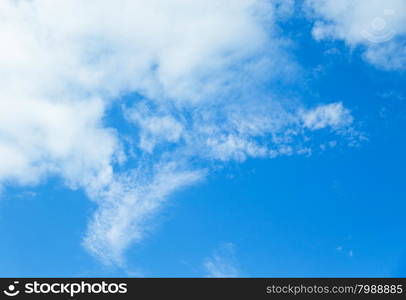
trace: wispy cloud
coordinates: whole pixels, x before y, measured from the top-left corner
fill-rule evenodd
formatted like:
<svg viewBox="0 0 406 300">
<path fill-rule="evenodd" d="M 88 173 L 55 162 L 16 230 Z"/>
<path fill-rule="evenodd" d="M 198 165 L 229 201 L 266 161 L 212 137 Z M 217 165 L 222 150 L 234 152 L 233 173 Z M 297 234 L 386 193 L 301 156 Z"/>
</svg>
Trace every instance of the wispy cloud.
<svg viewBox="0 0 406 300">
<path fill-rule="evenodd" d="M 241 275 L 236 257 L 235 249 L 235 245 L 232 243 L 222 243 L 218 248 L 214 250 L 213 254 L 209 257 L 205 259 L 204 266 L 207 273 L 207 277 L 219 277 L 217 278 L 226 277 L 237 277 Z"/>
<path fill-rule="evenodd" d="M 108 264 L 113 263 L 120 264 L 124 264 L 123 255 L 124 250 L 128 247 L 131 242 L 139 241 L 149 229 L 148 222 L 171 193 L 178 189 L 194 183 L 201 179 L 204 174 L 204 170 L 197 170 L 191 171 L 179 169 L 179 165 L 173 162 L 155 164 L 152 170 L 142 169 L 142 171 L 129 174 L 127 178 L 121 178 L 113 183 L 104 191 L 92 196 L 99 201 L 100 206 L 89 225 L 88 233 L 84 241 L 84 245 L 94 254 Z M 151 174 L 146 175 L 147 171 Z"/>
</svg>

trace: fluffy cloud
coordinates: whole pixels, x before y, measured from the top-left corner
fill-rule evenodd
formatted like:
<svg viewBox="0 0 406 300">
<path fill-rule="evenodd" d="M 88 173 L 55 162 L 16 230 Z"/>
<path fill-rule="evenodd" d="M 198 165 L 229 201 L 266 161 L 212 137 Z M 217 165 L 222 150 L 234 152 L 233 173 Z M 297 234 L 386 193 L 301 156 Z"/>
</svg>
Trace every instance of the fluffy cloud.
<svg viewBox="0 0 406 300">
<path fill-rule="evenodd" d="M 387 1 L 375 0 L 366 1 L 362 0 L 345 0 L 341 1 L 327 0 L 307 0 L 304 5 L 308 10 L 309 14 L 315 21 L 313 29 L 313 36 L 318 40 L 330 38 L 344 40 L 350 47 L 360 46 L 364 47 L 364 55 L 365 59 L 377 66 L 384 69 L 406 69 L 406 48 L 405 44 L 406 26 L 406 2 L 402 0 L 389 0 Z"/>
<path fill-rule="evenodd" d="M 90 223 L 83 243 L 89 251 L 107 263 L 123 263 L 123 253 L 133 242 L 141 240 L 149 228 L 150 219 L 174 191 L 202 180 L 209 171 L 202 166 L 204 161 L 225 162 L 231 160 L 243 161 L 248 157 L 274 157 L 278 155 L 308 152 L 306 132 L 328 128 L 339 134 L 351 124 L 350 112 L 340 104 L 330 104 L 313 108 L 305 108 L 299 103 L 291 109 L 264 92 L 264 88 L 276 80 L 288 78 L 295 72 L 296 66 L 286 49 L 290 42 L 278 35 L 277 19 L 288 16 L 294 3 L 277 1 L 271 3 L 254 0 L 139 1 L 77 0 L 5 0 L 0 2 L 0 38 L 3 45 L 0 52 L 0 184 L 34 185 L 44 181 L 49 176 L 61 176 L 70 188 L 81 188 L 100 206 Z M 122 104 L 125 118 L 134 131 L 125 139 L 117 129 L 107 127 L 105 121 L 109 109 Z M 122 96 L 136 94 L 135 100 L 120 104 Z M 128 152 L 127 141 L 134 146 Z"/>
<path fill-rule="evenodd" d="M 313 110 L 307 111 L 302 114 L 304 125 L 307 128 L 314 130 L 320 129 L 329 126 L 333 128 L 341 128 L 346 125 L 350 125 L 353 121 L 353 119 L 349 111 L 345 109 L 342 103 L 334 103 L 332 104 L 324 105 L 314 108 Z"/>
</svg>

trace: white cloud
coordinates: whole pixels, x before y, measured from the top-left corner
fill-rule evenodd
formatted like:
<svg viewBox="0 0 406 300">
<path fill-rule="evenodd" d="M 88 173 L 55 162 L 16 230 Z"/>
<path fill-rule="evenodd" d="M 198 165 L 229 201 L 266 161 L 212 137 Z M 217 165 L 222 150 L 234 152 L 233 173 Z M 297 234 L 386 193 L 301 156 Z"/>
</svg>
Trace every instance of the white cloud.
<svg viewBox="0 0 406 300">
<path fill-rule="evenodd" d="M 350 111 L 344 107 L 342 103 L 334 103 L 322 105 L 308 109 L 299 104 L 294 110 L 289 111 L 277 102 L 269 99 L 251 100 L 246 103 L 236 103 L 230 104 L 226 98 L 224 102 L 219 99 L 216 104 L 216 108 L 196 105 L 193 106 L 192 111 L 185 110 L 183 115 L 178 115 L 176 111 L 162 111 L 162 105 L 158 111 L 148 108 L 144 101 L 131 108 L 127 109 L 127 117 L 129 121 L 135 123 L 139 132 L 139 148 L 146 150 L 150 153 L 154 153 L 154 146 L 176 144 L 176 150 L 173 155 L 184 158 L 195 158 L 225 162 L 230 160 L 243 161 L 250 157 L 272 158 L 279 155 L 303 154 L 309 152 L 306 143 L 304 132 L 329 128 L 339 134 L 347 135 L 346 129 L 350 129 L 353 121 Z M 159 128 L 164 120 L 167 124 L 164 129 Z M 155 130 L 150 130 L 152 125 Z M 167 130 L 171 131 L 170 135 Z"/>
<path fill-rule="evenodd" d="M 370 62 L 385 69 L 390 70 L 404 70 L 406 67 L 406 44 L 401 42 L 394 41 L 390 41 L 384 45 L 380 45 L 379 47 L 372 47 L 365 52 L 365 58 Z"/>
<path fill-rule="evenodd" d="M 323 105 L 319 106 L 311 110 L 304 111 L 302 115 L 304 126 L 309 129 L 314 130 L 325 128 L 325 127 L 340 128 L 350 125 L 353 121 L 350 111 L 344 107 L 342 103 L 331 103 L 333 104 Z"/>
<path fill-rule="evenodd" d="M 131 243 L 141 240 L 150 229 L 147 222 L 157 211 L 162 205 L 170 194 L 176 190 L 196 182 L 204 177 L 204 170 L 197 170 L 191 171 L 179 169 L 179 166 L 173 162 L 161 162 L 153 166 L 151 170 L 142 169 L 127 175 L 127 177 L 111 183 L 108 189 L 95 195 L 100 203 L 100 207 L 90 223 L 88 233 L 84 240 L 84 244 L 88 249 L 105 263 L 125 264 L 123 254 Z M 149 172 L 150 174 L 144 175 Z"/>
<path fill-rule="evenodd" d="M 127 119 L 131 122 L 136 123 L 141 129 L 139 147 L 145 152 L 152 153 L 157 144 L 165 143 L 176 143 L 180 140 L 182 135 L 184 132 L 184 125 L 169 113 L 161 112 L 154 113 L 145 103 L 139 103 L 137 106 L 130 109 L 125 110 Z"/>
<path fill-rule="evenodd" d="M 389 0 L 385 1 L 377 0 L 343 0 L 339 1 L 331 0 L 305 0 L 305 6 L 308 10 L 309 14 L 315 21 L 313 29 L 313 36 L 318 40 L 330 38 L 344 40 L 350 47 L 361 46 L 365 47 L 364 54 L 365 59 L 378 67 L 385 69 L 406 69 L 406 49 L 405 45 L 406 25 L 406 2 L 402 0 Z"/>
<path fill-rule="evenodd" d="M 141 240 L 147 231 L 150 218 L 172 192 L 203 179 L 207 171 L 191 163 L 194 159 L 214 161 L 244 160 L 248 157 L 270 157 L 308 152 L 303 132 L 330 127 L 337 132 L 337 128 L 350 126 L 350 113 L 339 104 L 331 104 L 308 110 L 299 104 L 293 109 L 286 108 L 280 102 L 263 93 L 263 86 L 269 86 L 273 79 L 289 78 L 296 71 L 296 66 L 286 49 L 290 42 L 277 35 L 276 17 L 287 17 L 294 7 L 278 1 L 273 4 L 258 0 L 170 0 L 135 1 L 131 0 L 31 0 L 2 0 L 0 4 L 0 90 L 0 184 L 35 185 L 52 175 L 61 176 L 70 188 L 83 188 L 92 200 L 98 202 L 99 208 L 89 225 L 84 244 L 91 252 L 107 263 L 123 263 L 123 253 L 132 242 Z M 136 93 L 143 98 L 126 104 L 125 117 L 134 127 L 134 134 L 129 138 L 137 147 L 133 154 L 126 152 L 125 141 L 117 130 L 106 127 L 104 120 L 109 109 L 116 105 L 120 96 Z"/>
<path fill-rule="evenodd" d="M 213 253 L 210 257 L 206 258 L 204 263 L 204 267 L 207 273 L 207 277 L 223 278 L 226 277 L 236 277 L 240 276 L 240 272 L 237 261 L 235 253 L 235 248 L 234 244 L 230 243 L 222 243 Z"/>
</svg>

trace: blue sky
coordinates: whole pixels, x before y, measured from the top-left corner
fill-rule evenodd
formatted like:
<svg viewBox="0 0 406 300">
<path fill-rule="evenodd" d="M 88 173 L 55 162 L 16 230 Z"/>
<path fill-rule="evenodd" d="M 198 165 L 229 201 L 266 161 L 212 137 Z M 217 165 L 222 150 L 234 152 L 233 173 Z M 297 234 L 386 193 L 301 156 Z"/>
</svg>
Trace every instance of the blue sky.
<svg viewBox="0 0 406 300">
<path fill-rule="evenodd" d="M 128 11 L 106 16 L 106 10 L 117 8 L 108 1 L 86 5 L 74 24 L 67 13 L 76 6 L 64 0 L 65 14 L 51 2 L 38 0 L 24 6 L 7 1 L 0 11 L 7 16 L 29 17 L 40 28 L 39 33 L 20 21 L 0 21 L 2 39 L 10 38 L 7 33 L 16 30 L 17 38 L 11 40 L 14 51 L 3 50 L 0 64 L 8 70 L 7 87 L 1 99 L 15 119 L 0 114 L 0 173 L 1 198 L 0 203 L 0 276 L 140 276 L 347 277 L 406 277 L 405 209 L 406 192 L 404 188 L 406 111 L 405 56 L 406 15 L 402 1 L 372 1 L 369 8 L 361 1 L 299 1 L 271 1 L 265 7 L 262 1 L 234 1 L 228 8 L 218 7 L 217 1 L 197 1 L 192 6 L 177 0 L 170 7 L 157 0 L 150 5 L 122 0 Z M 140 9 L 145 14 L 155 10 L 163 15 L 153 20 L 132 21 Z M 60 40 L 67 41 L 50 55 L 43 55 Z M 56 20 L 32 8 L 55 12 Z M 181 29 L 167 32 L 165 21 Z M 185 9 L 190 16 L 172 21 Z M 365 38 L 365 29 L 375 37 L 372 41 Z M 99 25 L 106 18 L 117 25 Z M 384 29 L 376 27 L 382 19 L 386 21 Z M 50 31 L 50 38 L 44 38 L 40 33 Z M 124 30 L 132 25 L 137 34 Z"/>
</svg>

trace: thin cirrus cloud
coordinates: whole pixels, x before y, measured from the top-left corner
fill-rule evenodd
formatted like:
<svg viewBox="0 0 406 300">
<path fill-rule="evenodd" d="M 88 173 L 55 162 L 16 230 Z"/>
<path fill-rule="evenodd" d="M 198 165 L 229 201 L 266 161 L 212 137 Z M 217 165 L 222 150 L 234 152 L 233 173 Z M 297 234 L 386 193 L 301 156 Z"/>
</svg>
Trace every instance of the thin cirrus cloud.
<svg viewBox="0 0 406 300">
<path fill-rule="evenodd" d="M 313 35 L 317 40 L 332 39 L 344 40 L 349 46 L 354 47 L 359 46 L 363 48 L 364 58 L 369 62 L 380 68 L 387 70 L 404 70 L 406 66 L 406 2 L 402 0 L 386 0 L 388 1 L 374 0 L 367 1 L 361 0 L 345 0 L 341 1 L 329 0 L 305 0 L 305 6 L 309 17 L 314 20 Z"/>
<path fill-rule="evenodd" d="M 0 185 L 37 185 L 56 175 L 62 177 L 68 188 L 83 189 L 99 207 L 90 221 L 83 245 L 105 264 L 125 264 L 124 250 L 148 234 L 155 215 L 173 192 L 203 180 L 209 174 L 211 163 L 225 163 L 230 160 L 243 161 L 249 157 L 271 158 L 276 156 L 309 153 L 313 150 L 306 144 L 313 131 L 325 129 L 342 136 L 353 135 L 351 112 L 340 103 L 321 104 L 310 109 L 298 102 L 289 106 L 269 95 L 267 87 L 275 80 L 292 80 L 298 67 L 289 52 L 290 41 L 279 34 L 277 21 L 290 16 L 293 2 L 244 0 L 221 1 L 217 0 L 179 0 L 165 1 L 95 0 L 83 1 L 48 0 L 18 1 L 6 0 L 0 2 L 0 37 L 3 46 L 0 50 L 1 99 L 0 104 Z M 124 138 L 118 128 L 109 127 L 105 122 L 109 109 L 121 105 L 125 122 L 134 130 Z M 136 100 L 121 103 L 122 96 L 136 94 Z"/>
<path fill-rule="evenodd" d="M 203 265 L 208 277 L 218 278 L 229 277 L 237 277 L 241 276 L 241 272 L 239 266 L 236 256 L 235 245 L 232 243 L 222 243 L 213 251 L 212 255 L 206 258 Z"/>
</svg>

